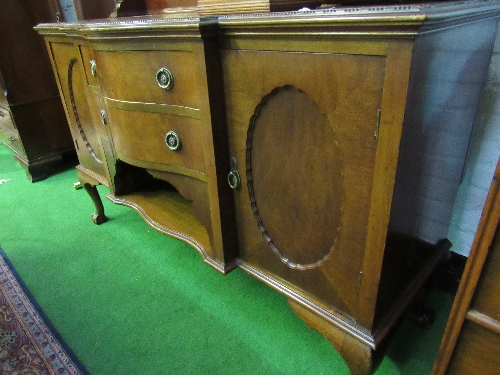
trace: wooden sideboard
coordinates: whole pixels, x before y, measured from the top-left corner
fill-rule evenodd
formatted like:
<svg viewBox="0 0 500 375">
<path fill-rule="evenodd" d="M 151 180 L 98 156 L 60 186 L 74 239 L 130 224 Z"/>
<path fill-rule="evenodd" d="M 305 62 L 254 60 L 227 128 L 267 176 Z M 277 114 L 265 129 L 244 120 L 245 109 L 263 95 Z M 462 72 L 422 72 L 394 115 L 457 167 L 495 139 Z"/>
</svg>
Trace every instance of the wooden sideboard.
<svg viewBox="0 0 500 375">
<path fill-rule="evenodd" d="M 51 67 L 43 39 L 32 29 L 36 24 L 42 22 L 55 22 L 59 16 L 57 1 L 49 0 L 24 1 L 6 0 L 0 5 L 0 41 L 1 45 L 0 62 L 0 141 L 12 150 L 15 157 L 26 170 L 27 178 L 34 182 L 40 180 L 61 169 L 72 167 L 77 164 L 74 147 L 55 80 L 51 71 Z"/>
<path fill-rule="evenodd" d="M 381 360 L 391 334 L 439 262 L 447 257 L 450 244 L 444 231 L 424 231 L 418 220 L 401 222 L 398 218 L 417 214 L 422 204 L 420 183 L 427 174 L 445 170 L 450 177 L 440 193 L 444 202 L 433 213 L 436 221 L 449 221 L 463 162 L 481 86 L 488 65 L 500 11 L 499 1 L 329 9 L 316 11 L 200 17 L 149 16 L 63 24 L 42 24 L 36 29 L 44 35 L 79 156 L 78 176 L 96 204 L 95 223 L 107 220 L 95 185 L 108 185 L 112 202 L 135 208 L 153 228 L 192 244 L 207 263 L 223 274 L 238 266 L 288 297 L 291 307 L 308 325 L 323 334 L 342 355 L 353 374 L 372 374 Z M 448 154 L 431 166 L 399 148 L 404 143 L 428 151 L 445 148 Z M 442 64 L 438 48 L 466 38 L 468 43 L 452 49 L 454 63 Z M 467 108 L 467 115 L 457 117 L 453 102 Z M 452 133 L 451 145 L 438 136 Z M 459 88 L 467 76 L 468 90 Z"/>
</svg>

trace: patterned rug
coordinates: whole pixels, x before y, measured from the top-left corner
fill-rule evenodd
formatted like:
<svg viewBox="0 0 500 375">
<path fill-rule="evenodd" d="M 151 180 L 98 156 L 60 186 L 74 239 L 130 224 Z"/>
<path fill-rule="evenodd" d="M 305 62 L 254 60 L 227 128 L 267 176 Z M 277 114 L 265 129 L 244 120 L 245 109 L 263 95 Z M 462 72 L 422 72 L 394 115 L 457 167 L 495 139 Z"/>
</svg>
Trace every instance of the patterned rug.
<svg viewBox="0 0 500 375">
<path fill-rule="evenodd" d="M 40 309 L 19 277 L 4 252 L 0 249 L 0 375 L 67 375 L 88 374 L 82 364 L 78 362 Z"/>
</svg>

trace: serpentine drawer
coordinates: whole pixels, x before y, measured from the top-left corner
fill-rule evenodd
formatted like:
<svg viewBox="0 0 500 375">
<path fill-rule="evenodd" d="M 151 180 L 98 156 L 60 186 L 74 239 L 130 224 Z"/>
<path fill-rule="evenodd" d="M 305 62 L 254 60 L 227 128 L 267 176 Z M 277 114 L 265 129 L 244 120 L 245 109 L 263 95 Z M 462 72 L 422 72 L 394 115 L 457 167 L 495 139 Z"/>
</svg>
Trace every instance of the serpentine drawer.
<svg viewBox="0 0 500 375">
<path fill-rule="evenodd" d="M 143 167 L 169 171 L 179 173 L 200 179 L 205 180 L 205 167 L 203 141 L 200 131 L 201 124 L 199 120 L 187 117 L 159 113 L 134 111 L 112 108 L 108 105 L 109 110 L 108 119 L 114 145 L 119 158 L 132 164 Z"/>
<path fill-rule="evenodd" d="M 130 102 L 154 103 L 193 108 L 199 108 L 200 97 L 195 56 L 191 51 L 162 51 L 95 51 L 97 74 L 100 74 L 102 88 L 104 96 L 112 99 Z"/>
</svg>

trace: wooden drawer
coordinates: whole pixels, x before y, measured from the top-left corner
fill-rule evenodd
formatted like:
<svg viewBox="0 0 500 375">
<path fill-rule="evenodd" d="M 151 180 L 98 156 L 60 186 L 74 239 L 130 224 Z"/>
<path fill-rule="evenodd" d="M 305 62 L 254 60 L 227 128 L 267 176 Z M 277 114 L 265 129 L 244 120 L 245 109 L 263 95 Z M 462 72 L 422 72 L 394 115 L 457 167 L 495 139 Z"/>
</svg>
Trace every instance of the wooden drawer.
<svg viewBox="0 0 500 375">
<path fill-rule="evenodd" d="M 118 158 L 128 163 L 145 168 L 164 170 L 178 173 L 205 180 L 204 148 L 201 133 L 201 124 L 199 120 L 186 117 L 159 113 L 135 112 L 108 107 L 108 120 L 115 148 Z M 178 150 L 171 150 L 166 143 L 166 134 L 173 131 L 180 137 L 181 145 Z"/>
<path fill-rule="evenodd" d="M 199 108 L 199 87 L 195 56 L 192 52 L 184 51 L 96 51 L 96 60 L 104 94 L 107 97 L 124 101 L 167 104 L 195 108 Z M 157 82 L 157 73 L 164 68 L 168 69 L 173 74 L 173 86 L 169 89 L 161 88 Z"/>
<path fill-rule="evenodd" d="M 80 49 L 81 59 L 83 65 L 86 78 L 88 84 L 94 86 L 99 86 L 99 74 L 100 70 L 97 64 L 94 56 L 94 52 L 87 46 L 79 46 Z"/>
<path fill-rule="evenodd" d="M 108 120 L 107 119 L 107 114 L 104 103 L 102 97 L 97 89 L 92 86 L 88 86 L 86 89 L 87 100 L 90 114 L 96 131 L 102 135 L 108 136 L 109 131 L 109 127 L 107 127 Z"/>
<path fill-rule="evenodd" d="M 447 371 L 447 375 L 457 375 L 492 374 L 497 373 L 500 363 L 500 358 L 498 354 L 498 349 L 500 346 L 500 335 L 473 323 L 466 321 L 461 332 L 455 348 L 450 366 Z"/>
<path fill-rule="evenodd" d="M 499 321 L 500 321 L 500 295 L 498 292 L 500 281 L 500 229 L 497 229 L 495 236 L 491 245 L 489 253 L 476 289 L 476 293 L 471 305 L 472 309 L 479 311 L 479 312 Z"/>
<path fill-rule="evenodd" d="M 4 143 L 8 146 L 15 149 L 20 152 L 24 154 L 24 152 L 18 132 L 14 124 L 10 111 L 6 108 L 0 107 L 0 141 Z"/>
</svg>

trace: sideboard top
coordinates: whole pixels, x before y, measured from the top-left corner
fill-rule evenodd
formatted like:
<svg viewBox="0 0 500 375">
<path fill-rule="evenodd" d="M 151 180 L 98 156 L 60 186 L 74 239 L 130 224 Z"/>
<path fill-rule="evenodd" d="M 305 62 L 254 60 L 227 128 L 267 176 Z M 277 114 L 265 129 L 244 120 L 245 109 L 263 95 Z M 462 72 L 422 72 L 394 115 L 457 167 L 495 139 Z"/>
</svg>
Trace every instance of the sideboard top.
<svg viewBox="0 0 500 375">
<path fill-rule="evenodd" d="M 274 34 L 292 35 L 297 34 L 311 34 L 315 35 L 332 34 L 359 36 L 414 37 L 420 33 L 434 31 L 488 18 L 500 16 L 500 0 L 473 0 L 469 1 L 459 1 L 397 5 L 332 7 L 316 9 L 303 9 L 298 11 L 208 16 L 200 16 L 195 13 L 174 13 L 83 21 L 72 23 L 60 23 L 40 24 L 34 28 L 42 35 L 76 35 L 87 38 L 115 37 L 144 34 L 160 36 L 200 37 L 199 29 L 212 30 L 219 29 L 226 34 L 254 34 L 270 32 Z"/>
</svg>

